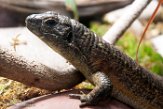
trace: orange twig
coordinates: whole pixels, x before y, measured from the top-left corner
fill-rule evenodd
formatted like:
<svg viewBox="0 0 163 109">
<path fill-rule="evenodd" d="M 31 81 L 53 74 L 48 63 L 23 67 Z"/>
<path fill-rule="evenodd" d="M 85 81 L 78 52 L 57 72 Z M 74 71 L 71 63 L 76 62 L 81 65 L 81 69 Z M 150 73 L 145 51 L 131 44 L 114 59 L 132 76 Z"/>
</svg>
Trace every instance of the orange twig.
<svg viewBox="0 0 163 109">
<path fill-rule="evenodd" d="M 141 43 L 145 36 L 146 32 L 148 29 L 150 25 L 153 21 L 156 16 L 157 12 L 159 8 L 163 2 L 163 0 L 159 0 L 159 2 L 157 6 L 149 20 L 144 30 L 138 45 L 136 52 L 136 61 L 138 64 L 138 54 L 140 46 Z"/>
</svg>

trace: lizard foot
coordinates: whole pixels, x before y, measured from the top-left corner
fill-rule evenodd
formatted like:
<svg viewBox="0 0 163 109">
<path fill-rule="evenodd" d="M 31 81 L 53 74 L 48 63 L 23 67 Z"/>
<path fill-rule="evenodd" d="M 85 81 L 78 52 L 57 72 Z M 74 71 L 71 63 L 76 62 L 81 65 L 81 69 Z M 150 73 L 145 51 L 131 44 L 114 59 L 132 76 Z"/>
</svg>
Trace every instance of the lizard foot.
<svg viewBox="0 0 163 109">
<path fill-rule="evenodd" d="M 95 105 L 92 99 L 90 99 L 92 98 L 85 94 L 69 94 L 70 97 L 76 99 L 80 99 L 81 102 L 80 107 L 89 106 Z"/>
</svg>

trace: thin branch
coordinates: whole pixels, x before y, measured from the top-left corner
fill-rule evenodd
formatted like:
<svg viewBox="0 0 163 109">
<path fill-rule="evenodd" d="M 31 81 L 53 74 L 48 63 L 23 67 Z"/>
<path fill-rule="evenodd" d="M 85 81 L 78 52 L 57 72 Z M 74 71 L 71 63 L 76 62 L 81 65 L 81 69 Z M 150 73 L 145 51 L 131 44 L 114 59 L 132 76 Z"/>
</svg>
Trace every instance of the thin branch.
<svg viewBox="0 0 163 109">
<path fill-rule="evenodd" d="M 110 44 L 114 44 L 124 33 L 131 25 L 135 20 L 136 19 L 137 19 L 146 7 L 152 0 L 135 0 L 131 5 L 129 10 L 121 17 L 120 18 L 105 34 L 103 37 L 103 39 L 110 43 Z"/>
</svg>

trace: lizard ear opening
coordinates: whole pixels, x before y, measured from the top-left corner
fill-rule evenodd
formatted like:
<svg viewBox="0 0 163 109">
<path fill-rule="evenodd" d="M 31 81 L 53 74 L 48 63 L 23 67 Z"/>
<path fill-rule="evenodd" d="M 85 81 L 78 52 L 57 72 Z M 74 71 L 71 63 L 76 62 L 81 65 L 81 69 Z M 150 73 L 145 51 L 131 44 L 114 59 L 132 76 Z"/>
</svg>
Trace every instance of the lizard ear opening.
<svg viewBox="0 0 163 109">
<path fill-rule="evenodd" d="M 71 43 L 73 38 L 73 34 L 74 33 L 70 32 L 69 33 L 66 37 L 67 42 L 70 43 Z"/>
</svg>

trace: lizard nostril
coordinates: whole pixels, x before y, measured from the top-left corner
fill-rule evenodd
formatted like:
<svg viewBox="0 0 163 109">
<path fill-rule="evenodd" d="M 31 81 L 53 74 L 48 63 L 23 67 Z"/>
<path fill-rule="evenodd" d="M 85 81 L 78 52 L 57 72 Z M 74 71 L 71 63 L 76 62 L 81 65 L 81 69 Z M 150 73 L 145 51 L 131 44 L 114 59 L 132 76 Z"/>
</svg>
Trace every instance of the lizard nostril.
<svg viewBox="0 0 163 109">
<path fill-rule="evenodd" d="M 25 20 L 26 26 L 28 24 L 30 17 L 28 16 Z"/>
<path fill-rule="evenodd" d="M 34 23 L 33 20 L 34 16 L 32 15 L 31 15 L 27 17 L 25 21 L 26 25 L 29 25 L 30 23 L 30 25 Z"/>
<path fill-rule="evenodd" d="M 39 27 L 42 23 L 42 21 L 41 17 L 37 17 L 36 18 L 37 14 L 33 14 L 29 16 L 25 19 L 25 22 L 27 27 L 30 26 L 30 27 L 33 26 Z"/>
</svg>

